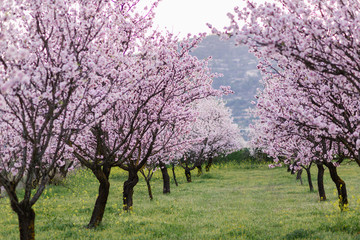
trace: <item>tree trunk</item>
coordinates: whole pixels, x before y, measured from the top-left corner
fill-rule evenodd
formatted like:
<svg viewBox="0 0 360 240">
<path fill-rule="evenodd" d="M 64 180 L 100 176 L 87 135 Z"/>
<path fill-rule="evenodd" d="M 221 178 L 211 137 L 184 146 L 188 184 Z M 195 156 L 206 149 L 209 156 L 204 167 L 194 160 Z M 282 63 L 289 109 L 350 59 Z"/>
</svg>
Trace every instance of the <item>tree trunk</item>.
<svg viewBox="0 0 360 240">
<path fill-rule="evenodd" d="M 326 163 L 325 165 L 327 166 L 330 172 L 330 175 L 332 179 L 335 184 L 338 191 L 339 202 L 339 206 L 341 211 L 345 211 L 348 210 L 348 203 L 346 186 L 345 182 L 338 176 L 337 172 L 337 168 L 331 163 Z"/>
<path fill-rule="evenodd" d="M 163 162 L 159 162 L 159 165 L 162 173 L 163 183 L 163 193 L 166 194 L 170 193 L 170 179 L 167 169 L 166 165 Z"/>
<path fill-rule="evenodd" d="M 202 171 L 202 166 L 200 165 L 195 167 L 198 169 L 198 173 L 197 176 L 201 176 L 203 172 Z"/>
<path fill-rule="evenodd" d="M 98 226 L 101 222 L 103 218 L 104 213 L 108 198 L 110 186 L 109 177 L 111 168 L 107 167 L 104 166 L 102 170 L 100 167 L 94 170 L 93 171 L 99 182 L 100 183 L 98 191 L 98 196 L 96 200 L 95 204 L 89 224 L 88 223 L 87 228 L 94 228 Z"/>
<path fill-rule="evenodd" d="M 318 163 L 317 165 L 318 171 L 318 176 L 317 180 L 318 188 L 319 193 L 320 201 L 324 201 L 326 200 L 326 196 L 324 187 L 323 178 L 324 172 L 324 168 L 322 163 Z"/>
<path fill-rule="evenodd" d="M 314 191 L 314 187 L 313 186 L 311 177 L 310 166 L 307 168 L 305 168 L 307 174 L 309 189 L 310 187 L 310 192 L 313 192 Z"/>
<path fill-rule="evenodd" d="M 301 169 L 298 171 L 297 172 L 296 180 L 300 180 L 301 185 L 303 185 L 302 176 L 301 177 L 302 173 L 302 169 Z"/>
<path fill-rule="evenodd" d="M 13 202 L 11 202 L 12 209 L 17 213 L 19 226 L 20 238 L 22 240 L 34 240 L 35 238 L 35 213 L 33 209 L 27 203 L 25 207 L 24 202 L 17 203 Z"/>
<path fill-rule="evenodd" d="M 133 202 L 133 196 L 134 188 L 138 182 L 139 180 L 137 173 L 137 171 L 133 169 L 129 169 L 129 173 L 128 178 L 129 179 L 124 182 L 123 191 L 123 209 L 126 211 L 132 210 Z"/>
<path fill-rule="evenodd" d="M 191 173 L 190 168 L 186 167 L 185 170 L 185 174 L 187 181 L 187 182 L 191 182 Z"/>
<path fill-rule="evenodd" d="M 150 200 L 153 200 L 152 189 L 151 188 L 150 181 L 146 180 L 148 191 L 149 196 Z"/>
<path fill-rule="evenodd" d="M 140 170 L 140 172 L 143 176 L 146 182 L 148 190 L 148 193 L 150 200 L 154 200 L 153 199 L 152 191 L 150 183 L 153 173 L 154 172 L 150 172 L 153 171 L 148 169 L 148 174 L 146 175 L 144 171 L 145 170 Z"/>
<path fill-rule="evenodd" d="M 208 160 L 206 167 L 205 166 L 206 172 L 209 172 L 213 162 L 213 158 L 211 156 Z"/>
<path fill-rule="evenodd" d="M 61 167 L 59 169 L 60 173 L 64 179 L 65 179 L 68 173 L 70 168 L 71 168 L 74 163 L 74 161 L 72 161 L 68 164 L 69 165 L 65 164 Z"/>
<path fill-rule="evenodd" d="M 20 235 L 20 239 L 23 240 L 31 240 L 35 239 L 35 213 L 33 209 L 31 207 L 28 211 L 23 214 L 18 214 L 19 225 Z"/>
<path fill-rule="evenodd" d="M 175 164 L 172 164 L 172 169 L 174 181 L 176 185 L 177 187 L 178 185 L 178 183 L 176 178 L 175 169 Z"/>
</svg>

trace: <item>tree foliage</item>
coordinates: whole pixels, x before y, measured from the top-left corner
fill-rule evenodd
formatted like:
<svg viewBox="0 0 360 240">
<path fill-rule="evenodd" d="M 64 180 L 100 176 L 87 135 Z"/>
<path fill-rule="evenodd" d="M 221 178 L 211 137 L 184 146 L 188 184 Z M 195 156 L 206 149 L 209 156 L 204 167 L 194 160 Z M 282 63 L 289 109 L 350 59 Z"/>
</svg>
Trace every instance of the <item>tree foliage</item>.
<svg viewBox="0 0 360 240">
<path fill-rule="evenodd" d="M 306 165 L 314 160 L 329 161 L 335 159 L 340 162 L 346 157 L 353 159 L 360 165 L 359 112 L 359 95 L 360 91 L 359 72 L 359 24 L 360 16 L 359 9 L 360 3 L 355 0 L 324 1 L 312 0 L 306 1 L 302 0 L 294 1 L 285 0 L 257 5 L 249 1 L 245 9 L 235 8 L 236 17 L 230 13 L 231 24 L 226 29 L 225 36 L 234 36 L 239 44 L 244 43 L 250 46 L 251 50 L 260 60 L 259 67 L 264 75 L 263 82 L 265 89 L 258 94 L 257 111 L 258 121 L 254 124 L 255 134 L 255 144 L 263 149 L 274 157 L 283 156 L 288 160 L 295 159 Z M 240 22 L 246 23 L 240 27 Z"/>
</svg>

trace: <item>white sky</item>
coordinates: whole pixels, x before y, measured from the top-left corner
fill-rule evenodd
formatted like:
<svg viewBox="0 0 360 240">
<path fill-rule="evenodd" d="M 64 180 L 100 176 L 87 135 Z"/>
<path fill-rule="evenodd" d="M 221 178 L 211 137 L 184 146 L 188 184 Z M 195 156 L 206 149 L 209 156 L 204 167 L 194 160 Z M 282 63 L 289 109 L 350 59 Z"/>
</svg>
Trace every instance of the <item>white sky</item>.
<svg viewBox="0 0 360 240">
<path fill-rule="evenodd" d="M 160 30 L 166 29 L 175 34 L 180 33 L 180 36 L 186 36 L 187 33 L 195 34 L 205 32 L 209 33 L 210 31 L 206 24 L 209 23 L 216 27 L 218 30 L 222 30 L 224 26 L 228 26 L 230 22 L 227 13 L 232 12 L 235 6 L 244 7 L 244 1 L 240 0 L 162 0 L 156 10 L 155 9 L 156 15 L 154 21 L 154 27 L 158 26 L 159 31 Z"/>
</svg>

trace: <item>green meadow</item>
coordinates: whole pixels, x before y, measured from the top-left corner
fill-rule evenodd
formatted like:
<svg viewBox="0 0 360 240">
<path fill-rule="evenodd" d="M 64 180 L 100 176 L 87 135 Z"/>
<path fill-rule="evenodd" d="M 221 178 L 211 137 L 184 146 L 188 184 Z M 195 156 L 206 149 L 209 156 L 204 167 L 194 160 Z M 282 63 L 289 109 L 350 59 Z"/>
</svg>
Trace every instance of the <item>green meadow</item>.
<svg viewBox="0 0 360 240">
<path fill-rule="evenodd" d="M 149 200 L 145 181 L 139 176 L 140 180 L 134 191 L 134 210 L 130 213 L 122 212 L 122 186 L 127 174 L 119 169 L 112 169 L 110 195 L 102 224 L 96 229 L 88 229 L 84 227 L 89 221 L 97 193 L 98 183 L 90 171 L 80 170 L 70 175 L 68 179 L 58 185 L 49 186 L 35 206 L 36 218 L 35 225 L 36 239 L 203 239 L 342 239 L 360 239 L 360 168 L 354 164 L 340 166 L 338 172 L 347 184 L 349 200 L 349 212 L 340 212 L 337 206 L 337 195 L 335 187 L 329 176 L 328 170 L 325 171 L 324 183 L 328 200 L 324 202 L 319 202 L 317 192 L 309 192 L 305 172 L 303 174 L 304 186 L 295 180 L 295 175 L 290 175 L 285 168 L 269 169 L 266 165 L 227 164 L 213 167 L 209 173 L 205 173 L 199 177 L 193 176 L 193 183 L 187 183 L 183 171 L 177 168 L 178 188 L 172 181 L 171 194 L 162 195 L 161 171 L 155 172 L 152 182 L 154 200 Z M 17 216 L 10 208 L 8 199 L 3 197 L 0 201 L 0 239 L 19 239 Z M 316 190 L 316 167 L 312 167 L 313 184 Z"/>
</svg>

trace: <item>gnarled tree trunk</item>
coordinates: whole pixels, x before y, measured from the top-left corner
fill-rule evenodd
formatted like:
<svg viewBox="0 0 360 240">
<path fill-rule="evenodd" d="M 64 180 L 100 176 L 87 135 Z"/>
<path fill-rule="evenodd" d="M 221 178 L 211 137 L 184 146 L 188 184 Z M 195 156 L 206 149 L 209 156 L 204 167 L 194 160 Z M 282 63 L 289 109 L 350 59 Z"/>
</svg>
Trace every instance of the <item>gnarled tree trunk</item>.
<svg viewBox="0 0 360 240">
<path fill-rule="evenodd" d="M 150 200 L 153 200 L 152 189 L 151 188 L 150 181 L 146 180 L 148 191 L 148 193 Z"/>
<path fill-rule="evenodd" d="M 198 173 L 197 176 L 201 176 L 203 172 L 202 171 L 202 167 L 203 166 L 199 165 L 195 167 L 198 169 Z"/>
<path fill-rule="evenodd" d="M 95 204 L 89 224 L 86 226 L 89 228 L 94 228 L 98 226 L 101 222 L 103 218 L 104 213 L 108 198 L 110 186 L 109 177 L 111 168 L 106 166 L 103 166 L 102 170 L 100 166 L 95 169 L 91 169 L 96 177 L 100 183 L 98 191 L 98 196 L 96 200 Z"/>
<path fill-rule="evenodd" d="M 320 201 L 324 201 L 326 200 L 326 196 L 324 187 L 323 178 L 324 172 L 324 168 L 322 163 L 317 163 L 318 173 L 317 181 L 319 194 L 320 200 Z"/>
<path fill-rule="evenodd" d="M 11 202 L 12 209 L 17 213 L 18 217 L 19 228 L 20 234 L 20 239 L 23 240 L 34 240 L 35 238 L 35 213 L 30 204 L 26 204 L 23 202 L 18 203 L 14 202 Z"/>
<path fill-rule="evenodd" d="M 165 194 L 170 193 L 170 179 L 167 169 L 166 165 L 162 162 L 160 160 L 159 165 L 162 173 L 163 183 L 163 193 Z"/>
<path fill-rule="evenodd" d="M 337 173 L 337 168 L 331 163 L 324 163 L 328 168 L 330 172 L 330 175 L 332 179 L 336 186 L 338 192 L 339 202 L 339 206 L 341 211 L 346 211 L 348 207 L 348 203 L 346 186 L 345 182 L 341 179 Z"/>
<path fill-rule="evenodd" d="M 185 168 L 185 174 L 187 182 L 191 182 L 191 172 L 190 168 L 186 167 Z"/>
<path fill-rule="evenodd" d="M 129 173 L 128 178 L 129 179 L 124 182 L 123 191 L 123 209 L 126 211 L 128 211 L 132 209 L 133 203 L 133 196 L 134 188 L 138 182 L 139 180 L 137 173 L 137 171 L 133 169 L 129 169 Z"/>
<path fill-rule="evenodd" d="M 147 185 L 148 193 L 150 200 L 153 200 L 153 198 L 151 186 L 150 182 L 153 174 L 152 169 L 148 170 L 148 174 L 145 174 L 144 170 L 142 169 L 141 168 L 140 172 L 143 176 L 145 180 Z"/>
<path fill-rule="evenodd" d="M 213 158 L 211 156 L 208 160 L 206 167 L 205 166 L 206 172 L 209 172 L 213 162 Z"/>
<path fill-rule="evenodd" d="M 308 179 L 308 183 L 310 191 L 311 192 L 315 191 L 314 190 L 314 188 L 312 182 L 310 170 L 309 168 L 306 168 L 307 177 Z"/>
<path fill-rule="evenodd" d="M 302 176 L 301 177 L 302 173 L 302 169 L 298 170 L 297 173 L 296 180 L 300 180 L 301 185 L 303 185 Z"/>
<path fill-rule="evenodd" d="M 310 173 L 311 163 L 308 167 L 304 167 L 306 171 L 307 175 L 308 183 L 310 191 L 311 192 L 315 191 L 314 190 L 313 183 L 312 185 L 311 171 Z"/>
<path fill-rule="evenodd" d="M 177 187 L 178 185 L 178 183 L 176 178 L 175 169 L 175 164 L 172 164 L 172 169 L 174 181 L 176 185 Z"/>
</svg>

